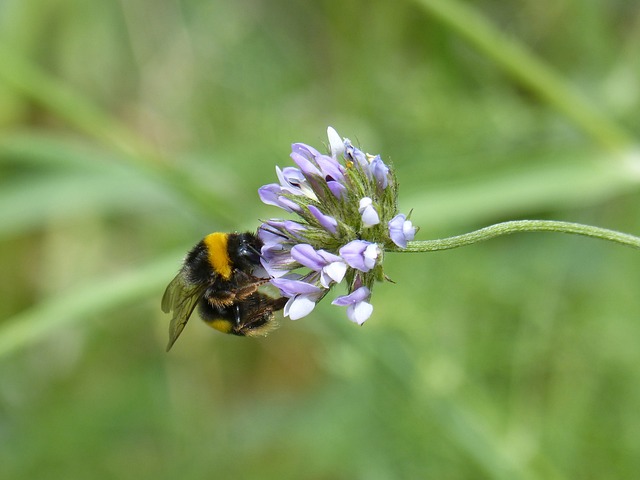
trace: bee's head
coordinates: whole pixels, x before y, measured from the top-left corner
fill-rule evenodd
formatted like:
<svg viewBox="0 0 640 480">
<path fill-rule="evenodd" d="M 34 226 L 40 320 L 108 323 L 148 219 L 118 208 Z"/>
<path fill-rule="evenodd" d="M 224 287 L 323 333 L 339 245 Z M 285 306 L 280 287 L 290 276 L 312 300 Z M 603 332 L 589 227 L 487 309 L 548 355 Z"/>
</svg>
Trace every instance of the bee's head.
<svg viewBox="0 0 640 480">
<path fill-rule="evenodd" d="M 246 272 L 251 272 L 255 267 L 260 265 L 260 253 L 263 243 L 255 234 L 247 232 L 238 234 L 230 234 L 228 240 L 228 249 L 231 260 L 235 268 L 242 270 Z"/>
</svg>

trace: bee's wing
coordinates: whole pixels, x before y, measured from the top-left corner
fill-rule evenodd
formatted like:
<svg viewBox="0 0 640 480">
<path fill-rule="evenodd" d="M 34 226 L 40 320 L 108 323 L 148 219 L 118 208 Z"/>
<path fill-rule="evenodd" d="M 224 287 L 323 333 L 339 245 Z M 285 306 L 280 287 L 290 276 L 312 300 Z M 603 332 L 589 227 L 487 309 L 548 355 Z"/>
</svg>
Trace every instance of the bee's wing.
<svg viewBox="0 0 640 480">
<path fill-rule="evenodd" d="M 164 293 L 161 304 L 162 310 L 166 313 L 173 311 L 173 315 L 169 329 L 169 342 L 166 350 L 169 351 L 183 330 L 198 302 L 206 290 L 207 284 L 187 284 L 184 279 L 183 273 L 181 271 L 170 283 Z"/>
</svg>

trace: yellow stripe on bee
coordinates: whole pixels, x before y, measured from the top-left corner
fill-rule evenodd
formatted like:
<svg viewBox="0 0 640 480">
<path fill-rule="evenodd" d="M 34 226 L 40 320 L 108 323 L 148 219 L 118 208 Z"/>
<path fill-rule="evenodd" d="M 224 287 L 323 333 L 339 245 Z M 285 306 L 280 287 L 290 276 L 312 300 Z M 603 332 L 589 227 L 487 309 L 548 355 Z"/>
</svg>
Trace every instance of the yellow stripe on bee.
<svg viewBox="0 0 640 480">
<path fill-rule="evenodd" d="M 208 235 L 204 238 L 204 242 L 207 248 L 209 262 L 216 273 L 220 275 L 223 279 L 227 280 L 231 277 L 232 269 L 231 261 L 229 257 L 227 246 L 228 234 L 222 233 L 213 233 Z"/>
<path fill-rule="evenodd" d="M 233 327 L 232 323 L 230 321 L 223 319 L 216 319 L 206 322 L 211 327 L 223 333 L 230 333 Z"/>
</svg>

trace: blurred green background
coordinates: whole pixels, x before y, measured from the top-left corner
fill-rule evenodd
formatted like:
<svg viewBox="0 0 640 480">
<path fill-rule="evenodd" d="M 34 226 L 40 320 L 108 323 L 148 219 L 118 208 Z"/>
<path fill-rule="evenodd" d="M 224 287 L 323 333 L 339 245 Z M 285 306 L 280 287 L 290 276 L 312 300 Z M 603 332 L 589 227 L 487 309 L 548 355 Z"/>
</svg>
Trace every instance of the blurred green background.
<svg viewBox="0 0 640 480">
<path fill-rule="evenodd" d="M 194 318 L 169 355 L 165 351 L 169 318 L 159 311 L 160 298 L 187 250 L 208 232 L 250 229 L 281 211 L 261 204 L 256 189 L 275 180 L 274 166 L 288 166 L 291 142 L 304 142 L 322 149 L 327 125 L 395 166 L 400 183 L 400 207 L 421 227 L 418 240 L 457 234 L 510 218 L 544 218 L 582 222 L 639 234 L 640 161 L 634 146 L 640 118 L 640 10 L 635 2 L 595 0 L 366 1 L 78 0 L 0 0 L 0 478 L 120 479 L 281 478 L 326 479 L 615 479 L 636 477 L 640 470 L 640 252 L 602 242 L 557 234 L 520 234 L 457 250 L 426 254 L 388 254 L 385 271 L 396 283 L 376 286 L 373 317 L 360 329 L 326 299 L 303 321 L 281 320 L 282 327 L 265 339 L 242 339 L 219 335 Z"/>
</svg>

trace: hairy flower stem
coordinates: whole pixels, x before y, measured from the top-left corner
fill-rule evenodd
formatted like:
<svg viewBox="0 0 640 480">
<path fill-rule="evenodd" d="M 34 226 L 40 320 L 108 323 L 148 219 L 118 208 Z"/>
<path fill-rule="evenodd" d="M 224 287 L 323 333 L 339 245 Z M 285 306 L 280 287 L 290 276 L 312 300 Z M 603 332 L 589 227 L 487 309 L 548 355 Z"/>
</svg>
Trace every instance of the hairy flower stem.
<svg viewBox="0 0 640 480">
<path fill-rule="evenodd" d="M 582 224 L 568 222 L 547 220 L 519 220 L 500 223 L 461 235 L 440 239 L 421 241 L 410 241 L 404 249 L 396 247 L 386 248 L 387 251 L 398 252 L 422 252 L 444 250 L 465 246 L 504 235 L 520 232 L 538 232 L 542 231 L 575 234 L 599 239 L 617 243 L 630 247 L 640 249 L 640 237 L 611 230 Z"/>
</svg>

